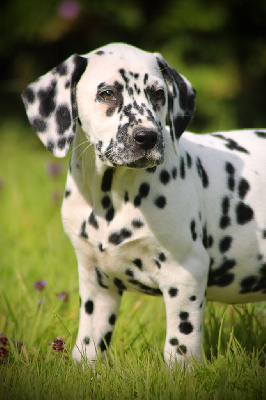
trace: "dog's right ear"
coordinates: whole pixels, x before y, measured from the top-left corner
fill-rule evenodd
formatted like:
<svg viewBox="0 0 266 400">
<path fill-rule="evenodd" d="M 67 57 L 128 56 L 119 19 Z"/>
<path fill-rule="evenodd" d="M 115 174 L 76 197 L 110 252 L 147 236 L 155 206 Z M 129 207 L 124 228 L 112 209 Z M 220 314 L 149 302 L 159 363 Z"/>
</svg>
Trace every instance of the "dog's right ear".
<svg viewBox="0 0 266 400">
<path fill-rule="evenodd" d="M 42 76 L 26 88 L 22 93 L 22 97 L 30 123 L 46 147 L 57 157 L 64 157 L 68 152 L 77 128 L 78 116 L 78 112 L 76 102 L 76 86 L 88 63 L 88 58 L 75 54 L 46 74 Z"/>
<path fill-rule="evenodd" d="M 159 53 L 155 53 L 158 65 L 167 85 L 168 91 L 168 113 L 170 129 L 170 133 L 173 146 L 176 152 L 178 147 L 178 140 L 189 124 L 193 116 L 195 110 L 196 94 L 195 90 L 187 79 L 176 71 L 174 68 L 169 65 Z"/>
</svg>

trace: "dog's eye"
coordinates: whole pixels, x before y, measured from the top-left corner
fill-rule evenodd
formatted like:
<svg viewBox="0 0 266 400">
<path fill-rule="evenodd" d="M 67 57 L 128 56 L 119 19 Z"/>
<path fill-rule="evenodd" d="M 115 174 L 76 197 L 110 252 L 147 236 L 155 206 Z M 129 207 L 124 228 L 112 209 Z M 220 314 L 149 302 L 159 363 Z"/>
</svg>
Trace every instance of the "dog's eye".
<svg viewBox="0 0 266 400">
<path fill-rule="evenodd" d="M 155 91 L 154 95 L 157 101 L 163 100 L 164 98 L 164 91 L 163 89 L 159 89 Z"/>
<path fill-rule="evenodd" d="M 101 92 L 101 94 L 100 94 L 103 99 L 106 100 L 112 101 L 116 100 L 116 98 L 113 92 L 114 91 L 108 90 L 104 90 L 106 91 Z"/>
</svg>

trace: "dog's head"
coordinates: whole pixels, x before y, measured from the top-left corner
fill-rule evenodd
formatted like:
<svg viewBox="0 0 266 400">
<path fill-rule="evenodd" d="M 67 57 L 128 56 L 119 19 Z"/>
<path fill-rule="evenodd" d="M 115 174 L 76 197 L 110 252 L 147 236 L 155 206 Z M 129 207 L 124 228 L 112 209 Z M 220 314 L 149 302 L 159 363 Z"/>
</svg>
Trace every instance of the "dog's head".
<svg viewBox="0 0 266 400">
<path fill-rule="evenodd" d="M 164 129 L 167 116 L 169 120 L 171 138 L 174 146 L 192 118 L 195 107 L 195 92 L 191 85 L 185 78 L 170 67 L 160 54 L 148 53 L 131 46 L 117 43 L 108 45 L 83 56 L 74 55 L 27 87 L 22 94 L 23 99 L 31 125 L 47 148 L 57 157 L 64 157 L 68 152 L 78 125 L 83 129 L 90 143 L 94 145 L 96 153 L 100 159 L 108 165 L 114 166 L 123 165 L 138 168 L 145 168 L 162 163 L 164 158 L 164 136 L 168 132 Z"/>
</svg>

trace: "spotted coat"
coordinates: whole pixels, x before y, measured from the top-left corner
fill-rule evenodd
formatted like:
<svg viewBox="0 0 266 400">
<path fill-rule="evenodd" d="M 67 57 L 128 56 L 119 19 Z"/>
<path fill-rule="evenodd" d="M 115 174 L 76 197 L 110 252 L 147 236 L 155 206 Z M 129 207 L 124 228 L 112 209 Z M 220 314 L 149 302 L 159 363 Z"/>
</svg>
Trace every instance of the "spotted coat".
<svg viewBox="0 0 266 400">
<path fill-rule="evenodd" d="M 112 44 L 82 56 L 74 55 L 27 87 L 22 96 L 30 122 L 45 145 L 55 156 L 62 157 L 66 155 L 73 141 L 73 146 L 62 212 L 64 227 L 73 244 L 78 259 L 80 294 L 80 323 L 77 341 L 73 351 L 74 360 L 94 361 L 99 351 L 104 353 L 111 340 L 122 294 L 126 290 L 164 297 L 167 320 L 166 340 L 164 353 L 166 362 L 187 360 L 201 355 L 201 342 L 205 299 L 231 303 L 263 300 L 266 296 L 266 214 L 265 159 L 266 129 L 224 132 L 201 135 L 186 132 L 180 137 L 192 118 L 195 106 L 195 91 L 185 77 L 176 72 L 159 54 L 148 53 L 125 44 Z M 166 126 L 166 116 L 171 127 Z"/>
</svg>

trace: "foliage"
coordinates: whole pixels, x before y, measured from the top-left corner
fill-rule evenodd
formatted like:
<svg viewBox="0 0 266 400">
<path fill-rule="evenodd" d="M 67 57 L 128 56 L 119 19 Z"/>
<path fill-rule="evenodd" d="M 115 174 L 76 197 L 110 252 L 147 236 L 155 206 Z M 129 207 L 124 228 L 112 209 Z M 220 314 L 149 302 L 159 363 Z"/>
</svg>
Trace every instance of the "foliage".
<svg viewBox="0 0 266 400">
<path fill-rule="evenodd" d="M 161 52 L 170 63 L 193 83 L 198 93 L 198 106 L 195 118 L 191 128 L 198 131 L 265 126 L 264 96 L 266 77 L 266 32 L 265 28 L 266 4 L 264 0 L 257 0 L 251 4 L 249 0 L 163 0 L 154 0 L 151 4 L 150 0 L 111 0 L 47 0 L 43 2 L 32 0 L 2 0 L 1 5 L 0 46 L 0 60 L 3 73 L 0 94 L 4 101 L 2 106 L 6 115 L 22 115 L 22 107 L 18 93 L 30 82 L 56 65 L 73 53 L 85 53 L 113 41 L 127 42 L 147 50 Z"/>
<path fill-rule="evenodd" d="M 170 370 L 165 366 L 163 359 L 163 349 L 165 337 L 165 313 L 163 299 L 130 293 L 123 295 L 120 313 L 115 329 L 109 358 L 95 363 L 95 370 L 74 365 L 70 355 L 74 344 L 78 326 L 78 282 L 76 261 L 72 247 L 63 231 L 60 219 L 60 208 L 68 160 L 55 161 L 45 149 L 39 146 L 38 138 L 20 124 L 2 124 L 2 144 L 0 150 L 0 255 L 1 280 L 0 286 L 0 399 L 11 400 L 20 398 L 24 400 L 47 399 L 142 399 L 146 400 L 211 399 L 223 400 L 240 399 L 266 399 L 265 360 L 265 335 L 266 317 L 264 304 L 234 307 L 212 304 L 207 305 L 205 317 L 205 334 L 204 357 L 202 362 L 192 362 L 190 371 L 183 371 L 177 366 Z"/>
</svg>

